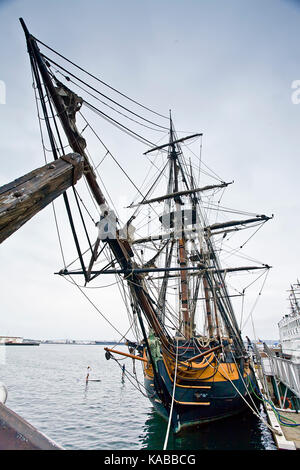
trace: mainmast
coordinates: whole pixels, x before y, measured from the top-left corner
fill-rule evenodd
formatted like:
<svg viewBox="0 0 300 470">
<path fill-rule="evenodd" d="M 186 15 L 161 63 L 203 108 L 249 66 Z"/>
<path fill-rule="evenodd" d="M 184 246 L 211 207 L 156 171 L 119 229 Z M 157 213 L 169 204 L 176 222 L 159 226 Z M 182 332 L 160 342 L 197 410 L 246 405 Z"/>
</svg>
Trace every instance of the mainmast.
<svg viewBox="0 0 300 470">
<path fill-rule="evenodd" d="M 180 197 L 176 195 L 174 198 L 177 216 L 177 223 L 179 221 L 177 228 L 178 232 L 178 256 L 180 268 L 182 268 L 180 271 L 180 309 L 183 326 L 183 333 L 186 338 L 190 338 L 192 334 L 190 313 L 189 308 L 189 294 L 188 283 L 187 262 L 186 242 L 183 221 L 183 217 L 178 217 L 179 213 L 181 216 L 181 207 L 182 203 Z M 178 173 L 179 168 L 178 161 L 178 152 L 176 149 L 176 144 L 174 140 L 174 132 L 172 120 L 170 115 L 170 148 L 169 155 L 170 163 L 173 167 L 173 172 L 174 178 L 173 183 L 173 191 L 175 194 L 179 192 Z"/>
<path fill-rule="evenodd" d="M 195 299 L 190 299 L 190 293 L 188 280 L 189 276 L 188 256 L 187 247 L 186 228 L 184 225 L 184 212 L 182 208 L 183 203 L 180 194 L 189 196 L 192 206 L 192 222 L 198 222 L 193 217 L 197 217 L 196 210 L 197 199 L 195 195 L 196 192 L 191 181 L 191 186 L 190 188 L 180 160 L 180 149 L 178 150 L 179 143 L 184 139 L 175 140 L 172 120 L 170 116 L 170 134 L 169 153 L 170 163 L 173 168 L 173 198 L 175 202 L 177 226 L 174 227 L 174 237 L 178 239 L 178 253 L 180 284 L 180 318 L 183 326 L 182 330 L 183 334 L 187 339 L 191 338 L 193 334 L 196 303 L 194 304 Z M 201 281 L 202 280 L 204 290 L 205 302 L 205 310 L 207 321 L 208 338 L 213 340 L 214 328 L 214 320 L 212 315 L 211 294 L 214 290 L 213 277 L 209 274 L 210 249 L 212 247 L 206 244 L 206 250 L 200 240 L 201 249 L 196 251 L 196 257 L 198 264 L 201 262 L 203 268 L 202 272 L 198 274 L 194 296 L 197 296 Z M 218 313 L 217 304 L 214 302 L 215 323 L 217 327 L 217 333 L 219 333 L 219 323 L 217 317 Z M 185 187 L 185 191 L 179 191 L 179 170 Z M 203 236 L 200 232 L 197 236 L 201 237 Z"/>
</svg>

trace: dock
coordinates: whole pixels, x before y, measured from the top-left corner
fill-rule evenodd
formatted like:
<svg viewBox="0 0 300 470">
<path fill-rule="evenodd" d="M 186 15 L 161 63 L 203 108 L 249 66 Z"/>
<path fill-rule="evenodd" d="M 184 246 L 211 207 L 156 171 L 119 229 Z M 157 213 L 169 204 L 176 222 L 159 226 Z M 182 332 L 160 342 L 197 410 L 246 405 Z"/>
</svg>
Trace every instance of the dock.
<svg viewBox="0 0 300 470">
<path fill-rule="evenodd" d="M 265 409 L 276 446 L 280 450 L 300 450 L 300 415 L 299 409 L 300 395 L 300 366 L 293 364 L 278 357 L 269 349 L 265 346 L 264 351 L 255 350 L 256 363 L 254 365 L 255 374 L 258 386 L 261 394 L 264 399 L 263 404 Z M 291 400 L 289 400 L 289 408 L 283 409 L 286 402 L 288 393 L 293 396 L 293 406 L 291 406 Z M 285 426 L 282 421 L 299 425 L 299 426 Z M 282 367 L 284 361 L 284 369 Z"/>
</svg>

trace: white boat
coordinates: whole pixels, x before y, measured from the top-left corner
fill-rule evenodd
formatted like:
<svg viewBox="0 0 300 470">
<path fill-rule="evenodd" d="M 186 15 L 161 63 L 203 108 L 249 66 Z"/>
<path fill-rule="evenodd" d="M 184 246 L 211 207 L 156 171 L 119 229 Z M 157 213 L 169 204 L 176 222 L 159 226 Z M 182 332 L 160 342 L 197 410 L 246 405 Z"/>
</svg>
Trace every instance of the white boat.
<svg viewBox="0 0 300 470">
<path fill-rule="evenodd" d="M 282 319 L 278 324 L 280 339 L 282 350 L 282 356 L 285 358 L 290 360 L 295 363 L 300 364 L 300 284 L 298 280 L 296 284 L 291 285 L 290 296 L 289 294 L 290 309 L 290 313 L 285 315 Z"/>
</svg>

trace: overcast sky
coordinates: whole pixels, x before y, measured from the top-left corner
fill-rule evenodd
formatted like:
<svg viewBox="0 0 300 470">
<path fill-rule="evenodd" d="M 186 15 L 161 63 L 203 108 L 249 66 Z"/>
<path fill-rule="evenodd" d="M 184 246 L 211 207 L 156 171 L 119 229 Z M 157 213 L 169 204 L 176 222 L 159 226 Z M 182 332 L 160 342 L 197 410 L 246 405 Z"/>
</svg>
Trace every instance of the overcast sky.
<svg viewBox="0 0 300 470">
<path fill-rule="evenodd" d="M 27 51 L 23 32 L 18 17 L 23 17 L 32 34 L 120 90 L 163 114 L 171 109 L 178 129 L 203 133 L 203 159 L 226 181 L 234 181 L 226 204 L 247 211 L 275 216 L 247 246 L 247 254 L 273 267 L 253 315 L 257 337 L 266 339 L 278 337 L 277 323 L 288 310 L 287 298 L 289 285 L 299 278 L 300 240 L 299 208 L 300 105 L 292 102 L 292 83 L 300 78 L 300 2 L 289 0 L 179 0 L 144 1 L 64 0 L 60 1 L 0 0 L 0 83 L 6 87 L 5 105 L 0 95 L 0 145 L 1 151 L 0 186 L 44 164 Z M 118 335 L 76 289 L 54 273 L 62 267 L 52 208 L 47 207 L 0 246 L 0 275 L 1 297 L 0 335 L 17 335 L 29 338 L 119 339 Z M 104 123 L 100 130 L 109 148 L 136 179 L 145 146 L 131 141 L 127 148 Z M 91 294 L 99 308 L 125 333 L 127 317 L 119 302 L 114 302 L 113 293 L 103 289 Z M 120 175 L 120 187 L 109 173 L 103 176 L 115 191 L 117 203 L 127 201 Z M 249 321 L 244 332 L 253 337 Z"/>
</svg>

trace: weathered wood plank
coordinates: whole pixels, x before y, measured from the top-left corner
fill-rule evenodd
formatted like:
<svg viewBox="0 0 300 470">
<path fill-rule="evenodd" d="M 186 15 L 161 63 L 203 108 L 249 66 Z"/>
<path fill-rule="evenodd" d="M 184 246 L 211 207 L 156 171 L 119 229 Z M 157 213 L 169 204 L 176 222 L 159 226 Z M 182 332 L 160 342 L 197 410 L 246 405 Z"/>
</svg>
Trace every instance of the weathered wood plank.
<svg viewBox="0 0 300 470">
<path fill-rule="evenodd" d="M 64 450 L 63 448 L 47 437 L 47 436 L 40 432 L 33 426 L 13 411 L 5 406 L 4 404 L 0 403 L 0 450 Z"/>
<path fill-rule="evenodd" d="M 83 157 L 78 154 L 73 153 L 65 156 L 31 172 L 1 187 L 0 188 L 0 244 L 11 235 L 36 214 L 64 192 L 68 188 L 76 183 L 83 173 Z"/>
</svg>

